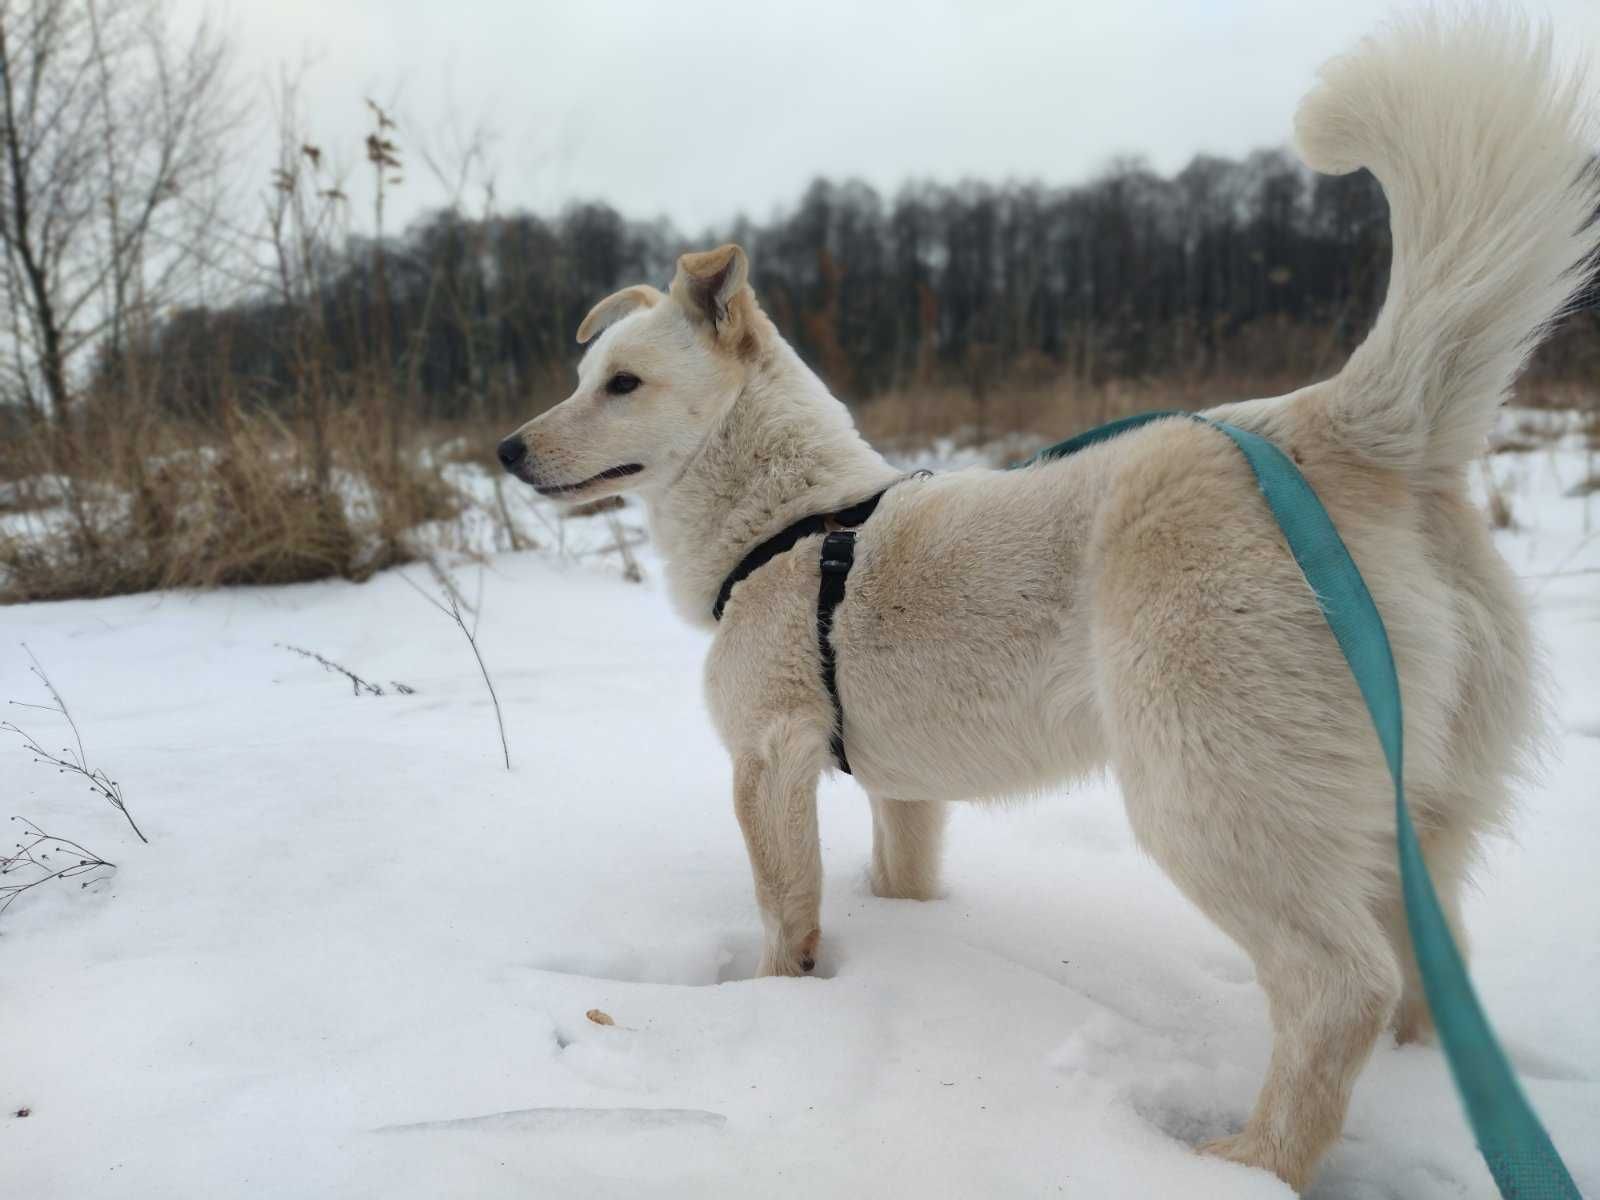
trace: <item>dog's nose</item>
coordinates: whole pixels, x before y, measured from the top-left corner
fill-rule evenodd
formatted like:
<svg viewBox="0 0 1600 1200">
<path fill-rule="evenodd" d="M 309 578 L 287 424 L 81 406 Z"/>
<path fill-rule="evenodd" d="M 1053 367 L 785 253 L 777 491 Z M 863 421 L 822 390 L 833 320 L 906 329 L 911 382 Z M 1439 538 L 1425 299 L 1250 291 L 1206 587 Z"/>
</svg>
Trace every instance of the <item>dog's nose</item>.
<svg viewBox="0 0 1600 1200">
<path fill-rule="evenodd" d="M 524 460 L 527 454 L 527 446 L 520 436 L 514 435 L 499 442 L 497 449 L 497 457 L 504 468 L 509 471 L 515 470 Z"/>
</svg>

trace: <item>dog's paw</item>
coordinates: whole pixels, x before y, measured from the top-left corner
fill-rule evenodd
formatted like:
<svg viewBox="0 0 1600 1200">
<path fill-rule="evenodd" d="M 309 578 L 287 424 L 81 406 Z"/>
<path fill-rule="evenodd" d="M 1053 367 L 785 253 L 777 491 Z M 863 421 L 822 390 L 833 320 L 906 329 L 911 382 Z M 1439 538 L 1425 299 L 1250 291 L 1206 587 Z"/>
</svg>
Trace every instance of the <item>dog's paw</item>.
<svg viewBox="0 0 1600 1200">
<path fill-rule="evenodd" d="M 1424 997 L 1419 993 L 1408 993 L 1397 1007 L 1392 1023 L 1396 1044 L 1403 1045 L 1431 1042 L 1434 1030 L 1434 1025 L 1431 1012 Z"/>
<path fill-rule="evenodd" d="M 816 969 L 818 950 L 820 946 L 820 930 L 814 929 L 796 941 L 782 940 L 776 945 L 769 943 L 764 952 L 758 973 L 759 977 L 784 976 L 792 977 L 810 974 Z"/>
<path fill-rule="evenodd" d="M 880 898 L 926 901 L 938 898 L 939 892 L 937 879 L 921 877 L 894 878 L 875 864 L 868 872 L 870 889 L 873 895 Z"/>
<path fill-rule="evenodd" d="M 1284 1180 L 1297 1192 L 1303 1190 L 1305 1171 L 1279 1161 L 1279 1156 L 1271 1145 L 1246 1129 L 1236 1134 L 1203 1142 L 1197 1148 L 1199 1153 L 1269 1172 Z"/>
<path fill-rule="evenodd" d="M 1245 1144 L 1245 1135 L 1241 1133 L 1202 1141 L 1196 1148 L 1200 1154 L 1238 1162 L 1247 1162 L 1249 1152 Z"/>
</svg>

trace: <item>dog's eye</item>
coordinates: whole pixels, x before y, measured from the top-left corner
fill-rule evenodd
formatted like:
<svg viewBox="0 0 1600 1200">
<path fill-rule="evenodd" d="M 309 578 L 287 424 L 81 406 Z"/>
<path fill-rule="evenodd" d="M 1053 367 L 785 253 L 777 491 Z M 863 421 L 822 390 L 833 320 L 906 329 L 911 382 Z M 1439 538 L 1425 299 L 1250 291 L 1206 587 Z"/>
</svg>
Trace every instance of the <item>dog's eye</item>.
<svg viewBox="0 0 1600 1200">
<path fill-rule="evenodd" d="M 611 394 L 616 395 L 631 393 L 640 385 L 641 381 L 637 376 L 627 372 L 618 372 L 609 379 L 606 385 L 606 391 Z"/>
</svg>

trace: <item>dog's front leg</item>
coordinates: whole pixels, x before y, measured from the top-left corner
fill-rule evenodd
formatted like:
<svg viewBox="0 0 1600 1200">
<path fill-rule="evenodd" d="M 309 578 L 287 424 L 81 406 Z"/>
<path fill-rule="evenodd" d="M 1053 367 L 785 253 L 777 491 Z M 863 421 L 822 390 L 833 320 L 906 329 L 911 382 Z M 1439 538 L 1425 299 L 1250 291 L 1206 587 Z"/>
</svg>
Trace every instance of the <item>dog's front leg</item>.
<svg viewBox="0 0 1600 1200">
<path fill-rule="evenodd" d="M 735 807 L 751 863 L 756 893 L 766 935 L 759 975 L 800 975 L 814 970 L 820 939 L 821 862 L 816 809 L 816 786 L 819 769 L 814 755 L 779 751 L 737 756 L 734 769 Z"/>
<path fill-rule="evenodd" d="M 928 900 L 938 896 L 941 854 L 948 805 L 937 801 L 902 801 L 872 796 L 871 801 L 873 820 L 873 840 L 870 880 L 872 894 L 885 898 Z"/>
</svg>

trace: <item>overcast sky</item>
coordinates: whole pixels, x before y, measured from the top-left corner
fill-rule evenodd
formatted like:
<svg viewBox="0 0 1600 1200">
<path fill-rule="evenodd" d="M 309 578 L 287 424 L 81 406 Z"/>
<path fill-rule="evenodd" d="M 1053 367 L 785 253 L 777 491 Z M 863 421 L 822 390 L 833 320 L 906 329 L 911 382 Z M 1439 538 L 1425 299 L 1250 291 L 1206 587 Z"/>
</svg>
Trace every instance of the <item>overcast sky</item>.
<svg viewBox="0 0 1600 1200">
<path fill-rule="evenodd" d="M 414 147 L 425 139 L 449 159 L 451 142 L 481 126 L 492 134 L 488 155 L 500 207 L 551 211 L 572 198 L 600 198 L 634 217 L 666 216 L 691 235 L 741 212 L 760 218 L 793 203 L 814 176 L 860 177 L 889 193 L 906 178 L 1082 181 L 1119 154 L 1140 154 L 1168 173 L 1201 151 L 1230 155 L 1287 141 L 1293 109 L 1319 62 L 1374 26 L 1392 6 L 1373 0 L 1091 0 L 887 3 L 546 0 L 174 0 L 181 21 L 212 11 L 234 35 L 241 79 L 258 88 L 285 66 L 305 65 L 304 96 L 314 139 L 355 164 L 368 122 L 363 96 L 395 102 L 410 166 L 393 205 L 401 222 L 446 194 L 417 167 Z M 1548 0 L 1529 11 L 1548 14 L 1567 50 L 1600 45 L 1600 0 Z"/>
</svg>

